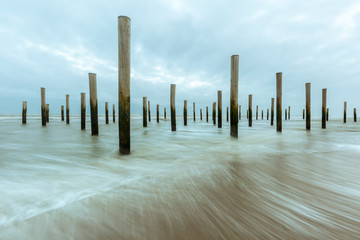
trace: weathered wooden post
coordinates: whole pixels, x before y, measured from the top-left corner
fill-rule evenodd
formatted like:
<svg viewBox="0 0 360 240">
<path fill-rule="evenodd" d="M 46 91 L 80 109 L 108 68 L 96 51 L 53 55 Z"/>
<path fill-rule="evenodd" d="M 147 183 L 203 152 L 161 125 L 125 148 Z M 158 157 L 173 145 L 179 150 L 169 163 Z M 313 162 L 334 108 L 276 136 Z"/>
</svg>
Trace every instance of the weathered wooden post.
<svg viewBox="0 0 360 240">
<path fill-rule="evenodd" d="M 303 109 L 303 121 L 305 118 L 305 109 Z"/>
<path fill-rule="evenodd" d="M 345 124 L 346 122 L 346 112 L 347 108 L 346 110 L 347 106 L 347 102 L 345 100 L 344 105 L 344 119 L 343 120 Z"/>
<path fill-rule="evenodd" d="M 45 92 L 45 88 L 41 88 L 41 110 L 42 122 L 42 126 L 46 126 L 46 103 Z"/>
<path fill-rule="evenodd" d="M 263 110 L 262 110 L 261 114 L 261 118 L 263 121 L 263 117 L 264 113 L 263 115 Z"/>
<path fill-rule="evenodd" d="M 252 94 L 249 95 L 248 104 L 249 104 L 248 109 L 249 107 L 248 112 L 248 126 L 251 127 L 252 127 Z"/>
<path fill-rule="evenodd" d="M 86 124 L 86 93 L 81 93 L 81 130 L 85 130 Z"/>
<path fill-rule="evenodd" d="M 278 73 L 276 73 L 276 115 L 277 127 L 277 131 L 280 132 L 282 131 L 282 73 L 280 72 Z"/>
<path fill-rule="evenodd" d="M 125 154 L 130 154 L 130 38 L 131 32 L 130 25 L 131 19 L 125 16 L 119 16 L 118 19 L 118 49 L 119 47 L 118 56 L 119 61 L 118 64 L 119 73 L 118 80 L 119 84 L 118 105 L 119 110 L 118 110 L 119 137 L 120 153 Z"/>
<path fill-rule="evenodd" d="M 200 120 L 202 120 L 202 109 L 200 109 Z"/>
<path fill-rule="evenodd" d="M 239 105 L 239 114 L 238 112 L 239 116 L 239 120 L 241 120 L 241 105 Z"/>
<path fill-rule="evenodd" d="M 269 120 L 269 109 L 267 109 L 267 120 Z"/>
<path fill-rule="evenodd" d="M 322 90 L 322 128 L 325 129 L 326 127 L 326 101 L 327 89 L 325 88 L 323 89 Z"/>
<path fill-rule="evenodd" d="M 310 130 L 311 128 L 311 83 L 307 83 L 305 84 L 306 92 L 306 130 Z"/>
<path fill-rule="evenodd" d="M 208 106 L 206 106 L 206 122 L 208 122 Z"/>
<path fill-rule="evenodd" d="M 271 98 L 271 121 L 270 122 L 272 127 L 274 123 L 274 103 L 275 99 L 273 98 Z"/>
<path fill-rule="evenodd" d="M 326 116 L 327 122 L 329 119 L 329 108 L 327 108 L 327 112 Z"/>
<path fill-rule="evenodd" d="M 108 124 L 109 124 L 109 120 L 108 107 L 108 102 L 105 102 L 105 123 Z"/>
<path fill-rule="evenodd" d="M 147 127 L 147 97 L 143 97 L 143 127 Z"/>
<path fill-rule="evenodd" d="M 159 104 L 157 104 L 157 114 L 156 112 L 157 116 L 156 114 L 157 119 L 157 123 L 159 123 Z"/>
<path fill-rule="evenodd" d="M 61 121 L 64 121 L 64 107 L 65 106 L 61 105 Z"/>
<path fill-rule="evenodd" d="M 238 137 L 238 124 L 239 120 L 238 103 L 238 91 L 239 71 L 239 56 L 237 55 L 232 55 L 231 58 L 231 74 L 230 95 L 230 135 L 233 137 Z M 241 105 L 239 111 L 241 112 Z M 227 116 L 228 114 L 228 107 L 227 109 Z"/>
<path fill-rule="evenodd" d="M 70 123 L 70 119 L 69 106 L 69 94 L 67 94 L 66 97 L 66 124 L 69 124 Z"/>
<path fill-rule="evenodd" d="M 256 120 L 258 120 L 258 104 L 256 107 Z"/>
<path fill-rule="evenodd" d="M 212 116 L 213 124 L 216 125 L 216 102 L 213 102 L 213 106 L 212 111 L 213 109 L 212 114 L 213 112 Z"/>
<path fill-rule="evenodd" d="M 49 104 L 46 104 L 46 122 L 49 122 Z"/>
<path fill-rule="evenodd" d="M 184 107 L 183 114 L 184 122 L 184 126 L 187 126 L 187 100 L 184 100 Z"/>
<path fill-rule="evenodd" d="M 247 119 L 249 119 L 249 110 L 247 110 Z"/>
<path fill-rule="evenodd" d="M 98 127 L 98 110 L 97 95 L 97 91 L 96 74 L 94 73 L 89 73 L 89 86 L 90 100 L 90 104 L 91 124 L 91 128 L 92 136 L 97 135 L 99 134 Z"/>
<path fill-rule="evenodd" d="M 172 131 L 176 131 L 176 117 L 175 100 L 175 90 L 176 86 L 175 84 L 171 84 L 170 100 L 171 110 L 171 127 Z"/>
<path fill-rule="evenodd" d="M 229 107 L 227 107 L 226 114 L 226 119 L 228 123 L 229 121 Z"/>
<path fill-rule="evenodd" d="M 218 128 L 222 128 L 222 91 L 219 90 L 218 93 Z"/>
<path fill-rule="evenodd" d="M 357 121 L 356 108 L 354 108 L 354 122 L 358 122 Z"/>
<path fill-rule="evenodd" d="M 22 106 L 22 124 L 26 124 L 27 114 L 27 101 L 23 101 Z"/>
<path fill-rule="evenodd" d="M 164 119 L 166 119 L 166 108 L 164 108 Z"/>
<path fill-rule="evenodd" d="M 115 123 L 115 104 L 113 104 L 113 123 Z"/>
<path fill-rule="evenodd" d="M 290 105 L 288 108 L 288 120 L 290 120 Z"/>
<path fill-rule="evenodd" d="M 150 101 L 148 101 L 148 118 L 150 123 L 151 121 L 151 116 L 150 113 L 151 115 L 150 108 Z"/>
<path fill-rule="evenodd" d="M 195 108 L 195 102 L 193 102 L 193 121 L 196 121 L 196 117 Z"/>
<path fill-rule="evenodd" d="M 285 107 L 285 120 L 287 120 L 287 109 Z"/>
</svg>

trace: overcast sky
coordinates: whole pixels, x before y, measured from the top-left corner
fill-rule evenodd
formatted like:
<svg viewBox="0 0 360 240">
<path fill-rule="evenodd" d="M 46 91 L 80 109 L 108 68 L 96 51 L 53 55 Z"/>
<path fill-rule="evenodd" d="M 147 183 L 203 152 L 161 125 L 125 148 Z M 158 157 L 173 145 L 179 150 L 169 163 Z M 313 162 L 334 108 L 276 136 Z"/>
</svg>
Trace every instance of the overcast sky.
<svg viewBox="0 0 360 240">
<path fill-rule="evenodd" d="M 80 0 L 42 1 L 38 0 L 26 1 L 2 1 L 0 11 L 0 113 L 21 113 L 22 100 L 28 101 L 28 113 L 40 113 L 40 87 L 46 87 L 46 100 L 50 105 L 50 112 L 60 114 L 60 105 L 65 104 L 65 95 L 70 93 L 70 113 L 80 113 L 80 92 L 86 92 L 88 106 L 88 72 L 97 72 L 99 108 L 100 113 L 104 113 L 104 102 L 108 101 L 111 105 L 117 101 L 117 16 L 124 15 L 131 18 L 131 113 L 141 113 L 142 97 L 146 95 L 151 102 L 153 113 L 158 103 L 161 109 L 169 106 L 170 83 L 177 84 L 176 94 L 177 114 L 181 113 L 184 99 L 188 100 L 191 113 L 193 100 L 198 108 L 204 108 L 216 100 L 218 90 L 223 90 L 223 108 L 229 105 L 230 71 L 230 56 L 236 54 L 240 55 L 239 102 L 243 107 L 243 114 L 246 114 L 248 94 L 253 94 L 253 108 L 266 109 L 270 107 L 270 99 L 275 96 L 275 72 L 283 72 L 283 108 L 291 104 L 293 114 L 301 114 L 305 104 L 305 82 L 312 82 L 312 109 L 314 115 L 321 115 L 321 88 L 328 88 L 328 104 L 331 115 L 341 116 L 344 101 L 348 101 L 348 109 L 359 106 L 360 98 L 360 1 L 321 0 L 303 1 L 279 0 L 255 0 L 251 1 L 237 0 L 222 1 L 196 0 L 146 0 L 98 1 Z"/>
</svg>

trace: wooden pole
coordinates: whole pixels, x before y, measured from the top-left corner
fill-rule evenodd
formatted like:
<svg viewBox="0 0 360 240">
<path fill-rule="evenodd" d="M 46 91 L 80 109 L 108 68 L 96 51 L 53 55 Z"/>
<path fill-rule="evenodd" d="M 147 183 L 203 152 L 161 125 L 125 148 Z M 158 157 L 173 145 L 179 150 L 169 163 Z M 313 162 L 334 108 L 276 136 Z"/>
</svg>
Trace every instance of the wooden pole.
<svg viewBox="0 0 360 240">
<path fill-rule="evenodd" d="M 81 93 L 81 130 L 85 130 L 86 122 L 86 93 Z"/>
<path fill-rule="evenodd" d="M 61 121 L 64 121 L 64 105 L 61 105 Z"/>
<path fill-rule="evenodd" d="M 256 120 L 258 120 L 258 104 L 256 107 Z"/>
<path fill-rule="evenodd" d="M 67 94 L 66 97 L 66 124 L 69 124 L 70 123 L 70 119 L 69 104 L 69 94 Z"/>
<path fill-rule="evenodd" d="M 148 101 L 148 118 L 150 123 L 151 121 L 151 116 L 150 113 L 151 115 L 150 108 L 150 101 Z"/>
<path fill-rule="evenodd" d="M 184 100 L 184 109 L 183 114 L 184 122 L 184 126 L 187 126 L 187 100 Z"/>
<path fill-rule="evenodd" d="M 262 121 L 263 119 L 264 113 L 263 115 L 263 111 L 262 109 L 261 116 Z"/>
<path fill-rule="evenodd" d="M 227 107 L 226 112 L 226 119 L 228 123 L 229 121 L 229 107 Z"/>
<path fill-rule="evenodd" d="M 249 119 L 249 110 L 247 110 L 247 119 Z"/>
<path fill-rule="evenodd" d="M 170 98 L 171 112 L 171 129 L 172 131 L 176 131 L 176 117 L 175 100 L 175 94 L 176 86 L 175 84 L 171 84 Z"/>
<path fill-rule="evenodd" d="M 354 122 L 358 122 L 357 121 L 356 108 L 354 108 Z"/>
<path fill-rule="evenodd" d="M 206 106 L 206 122 L 208 122 L 208 106 Z"/>
<path fill-rule="evenodd" d="M 195 102 L 193 102 L 193 121 L 196 121 L 196 117 L 195 108 Z"/>
<path fill-rule="evenodd" d="M 212 116 L 213 124 L 216 125 L 216 102 L 213 102 L 213 109 L 212 107 L 213 112 Z"/>
<path fill-rule="evenodd" d="M 157 123 L 159 123 L 159 104 L 157 104 L 157 114 L 156 112 L 157 116 L 156 114 L 157 119 Z"/>
<path fill-rule="evenodd" d="M 347 106 L 347 102 L 345 100 L 344 105 L 344 120 L 343 120 L 345 124 L 346 122 L 346 112 L 347 108 L 346 110 Z"/>
<path fill-rule="evenodd" d="M 280 132 L 282 131 L 282 73 L 280 72 L 278 73 L 276 73 L 276 115 L 277 127 L 277 131 Z"/>
<path fill-rule="evenodd" d="M 303 109 L 303 121 L 305 118 L 305 109 Z"/>
<path fill-rule="evenodd" d="M 237 55 L 232 55 L 231 58 L 231 73 L 230 94 L 230 135 L 233 137 L 238 137 L 238 124 L 239 120 L 238 103 L 238 89 L 239 69 L 239 56 Z M 227 117 L 228 115 L 228 107 L 227 109 Z"/>
<path fill-rule="evenodd" d="M 143 127 L 147 127 L 147 97 L 143 97 Z"/>
<path fill-rule="evenodd" d="M 118 66 L 119 71 L 118 80 L 119 84 L 118 91 L 118 105 L 119 111 L 118 109 L 119 122 L 118 120 L 119 128 L 119 143 L 120 153 L 125 154 L 130 154 L 130 40 L 131 32 L 130 25 L 131 21 L 129 17 L 124 16 L 120 16 L 118 19 L 118 59 L 119 59 Z"/>
<path fill-rule="evenodd" d="M 329 120 L 329 108 L 327 108 L 327 113 L 326 116 L 327 114 L 326 118 L 328 122 Z"/>
<path fill-rule="evenodd" d="M 249 107 L 248 112 L 248 126 L 251 127 L 252 127 L 252 94 L 249 95 L 248 104 L 249 104 L 248 109 Z"/>
<path fill-rule="evenodd" d="M 270 123 L 271 121 L 271 126 L 273 126 L 274 122 L 274 103 L 275 99 L 273 98 L 271 98 L 271 119 Z"/>
<path fill-rule="evenodd" d="M 222 128 L 222 91 L 219 90 L 217 93 L 218 93 L 218 128 Z"/>
<path fill-rule="evenodd" d="M 269 120 L 269 109 L 267 109 L 267 120 Z"/>
<path fill-rule="evenodd" d="M 113 104 L 113 123 L 115 123 L 115 104 Z"/>
<path fill-rule="evenodd" d="M 290 120 L 290 105 L 288 108 L 288 120 Z"/>
<path fill-rule="evenodd" d="M 202 109 L 200 109 L 200 120 L 202 120 Z"/>
<path fill-rule="evenodd" d="M 105 102 L 105 123 L 108 124 L 109 124 L 109 119 L 108 106 L 108 102 Z"/>
<path fill-rule="evenodd" d="M 96 74 L 94 73 L 89 73 L 89 84 L 90 100 L 90 104 L 91 124 L 91 128 L 92 136 L 95 136 L 99 134 L 98 125 L 98 106 L 97 95 L 97 91 Z"/>
<path fill-rule="evenodd" d="M 285 120 L 287 120 L 287 109 L 285 109 Z"/>
<path fill-rule="evenodd" d="M 27 116 L 27 101 L 23 101 L 22 106 L 22 124 L 26 124 Z"/>
<path fill-rule="evenodd" d="M 239 114 L 238 112 L 239 116 L 239 120 L 241 120 L 241 105 L 239 105 Z"/>
<path fill-rule="evenodd" d="M 46 104 L 46 121 L 49 122 L 49 104 Z"/>
<path fill-rule="evenodd" d="M 306 92 L 306 130 L 310 130 L 311 128 L 311 83 L 307 83 L 305 84 Z"/>
<path fill-rule="evenodd" d="M 164 119 L 166 119 L 166 108 L 164 108 Z"/>
<path fill-rule="evenodd" d="M 322 128 L 325 129 L 326 127 L 326 101 L 327 89 L 325 88 L 323 89 L 322 90 Z"/>
<path fill-rule="evenodd" d="M 41 110 L 42 122 L 42 126 L 46 126 L 46 103 L 45 92 L 45 88 L 41 88 Z"/>
</svg>

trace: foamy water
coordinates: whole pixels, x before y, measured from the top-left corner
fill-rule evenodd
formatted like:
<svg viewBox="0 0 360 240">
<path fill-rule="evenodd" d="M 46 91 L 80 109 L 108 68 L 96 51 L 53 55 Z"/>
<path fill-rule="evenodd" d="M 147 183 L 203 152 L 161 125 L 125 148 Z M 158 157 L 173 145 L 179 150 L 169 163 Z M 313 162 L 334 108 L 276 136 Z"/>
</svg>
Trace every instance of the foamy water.
<svg viewBox="0 0 360 240">
<path fill-rule="evenodd" d="M 30 116 L 26 126 L 22 126 L 20 117 L 0 116 L 0 239 L 360 239 L 360 137 L 359 124 L 350 122 L 344 125 L 340 119 L 329 121 L 326 130 L 321 130 L 319 121 L 312 121 L 312 132 L 305 131 L 305 122 L 301 120 L 283 121 L 283 131 L 280 135 L 266 120 L 253 120 L 253 128 L 248 128 L 246 119 L 239 122 L 239 139 L 230 138 L 229 127 L 224 118 L 222 130 L 199 119 L 194 123 L 189 116 L 188 126 L 184 127 L 181 116 L 177 121 L 177 132 L 170 132 L 170 121 L 161 120 L 159 124 L 153 118 L 146 128 L 142 128 L 142 117 L 134 116 L 131 123 L 132 148 L 129 156 L 118 155 L 118 136 L 117 123 L 104 124 L 104 120 L 100 118 L 99 137 L 91 137 L 89 121 L 86 131 L 80 131 L 79 116 L 72 117 L 68 126 L 58 118 L 53 116 L 46 128 L 41 127 L 40 116 Z"/>
</svg>

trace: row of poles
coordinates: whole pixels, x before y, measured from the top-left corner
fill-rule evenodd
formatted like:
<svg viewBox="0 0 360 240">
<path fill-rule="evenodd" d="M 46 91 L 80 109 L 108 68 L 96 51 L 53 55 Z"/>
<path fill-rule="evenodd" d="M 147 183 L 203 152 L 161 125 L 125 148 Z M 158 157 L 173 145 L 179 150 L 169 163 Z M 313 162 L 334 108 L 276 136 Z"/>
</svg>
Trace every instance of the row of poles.
<svg viewBox="0 0 360 240">
<path fill-rule="evenodd" d="M 130 26 L 131 19 L 125 16 L 118 16 L 118 109 L 119 149 L 121 154 L 130 154 L 130 37 L 131 33 Z M 238 137 L 238 123 L 241 118 L 241 108 L 238 104 L 239 57 L 237 54 L 231 57 L 231 73 L 230 96 L 230 135 L 233 137 Z M 89 73 L 90 106 L 91 116 L 91 127 L 92 135 L 98 135 L 98 110 L 97 101 L 96 74 Z M 282 132 L 282 72 L 276 73 L 276 131 Z M 306 111 L 303 109 L 303 120 L 306 116 L 306 129 L 310 131 L 311 111 L 311 96 L 310 98 L 311 83 L 306 83 Z M 175 99 L 176 85 L 171 83 L 170 91 L 171 131 L 176 131 L 176 118 Z M 45 88 L 41 88 L 41 106 L 42 124 L 44 127 L 49 120 L 49 106 L 45 100 Z M 326 128 L 326 122 L 328 119 L 329 110 L 326 106 L 326 97 L 327 89 L 322 89 L 322 128 Z M 222 128 L 222 91 L 217 92 L 218 127 Z M 85 129 L 85 100 L 86 94 L 81 92 L 81 129 Z M 147 113 L 146 104 L 150 108 L 150 102 L 147 102 L 147 98 L 143 96 L 143 127 L 147 126 Z M 248 100 L 248 108 L 247 113 L 248 123 L 251 128 L 252 124 L 252 95 L 250 94 Z M 66 121 L 68 125 L 70 121 L 69 110 L 69 95 L 66 95 Z M 271 98 L 271 119 L 270 124 L 273 125 L 274 121 L 274 105 L 275 99 Z M 184 100 L 184 125 L 187 125 L 187 100 Z M 213 102 L 213 106 L 212 119 L 215 126 L 216 124 L 216 102 Z M 26 115 L 27 103 L 23 101 L 23 123 L 26 124 Z M 106 101 L 105 106 L 106 123 L 108 123 L 108 104 Z M 344 122 L 346 122 L 346 101 L 344 104 Z M 62 121 L 64 118 L 64 106 L 61 106 Z M 159 122 L 159 105 L 157 105 L 157 122 Z M 113 105 L 113 120 L 115 123 L 115 105 Z M 208 121 L 208 105 L 206 108 L 206 121 Z M 285 118 L 290 115 L 290 107 L 288 114 L 285 108 Z M 229 107 L 227 107 L 227 122 L 229 118 Z M 193 116 L 195 122 L 195 103 L 193 103 L 194 114 Z M 258 105 L 256 108 L 256 120 L 258 117 Z M 356 109 L 354 109 L 354 121 L 356 121 Z M 164 108 L 164 117 L 166 120 L 166 108 Z M 267 109 L 267 119 L 269 119 L 269 109 Z M 202 109 L 200 109 L 200 117 L 202 120 Z M 150 120 L 150 111 L 149 113 L 149 122 Z"/>
</svg>

